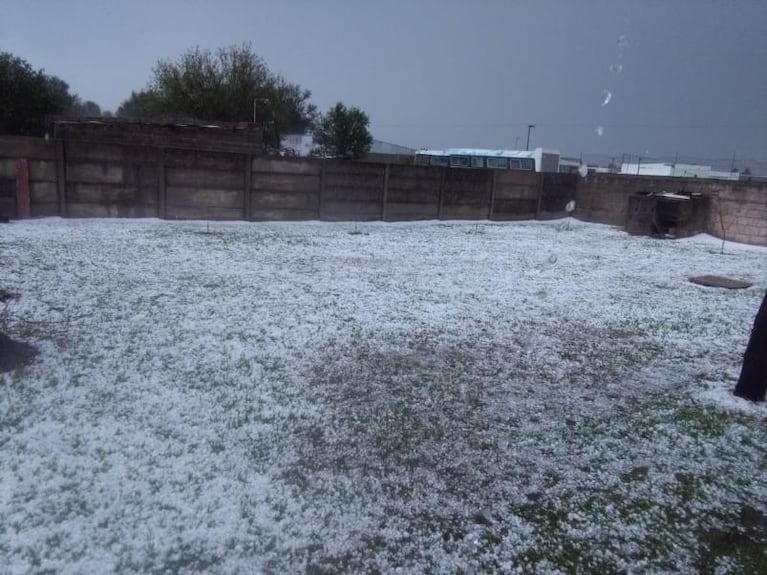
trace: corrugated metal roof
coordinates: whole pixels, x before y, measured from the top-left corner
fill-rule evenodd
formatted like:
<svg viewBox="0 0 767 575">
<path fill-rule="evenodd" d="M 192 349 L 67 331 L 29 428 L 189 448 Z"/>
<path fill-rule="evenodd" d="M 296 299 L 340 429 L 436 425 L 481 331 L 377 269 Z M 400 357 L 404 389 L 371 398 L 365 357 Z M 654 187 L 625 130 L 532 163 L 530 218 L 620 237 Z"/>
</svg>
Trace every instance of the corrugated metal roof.
<svg viewBox="0 0 767 575">
<path fill-rule="evenodd" d="M 416 151 L 419 154 L 438 156 L 476 156 L 495 157 L 518 158 L 535 158 L 535 151 L 502 150 L 486 149 L 452 148 L 443 150 L 428 150 L 424 149 Z"/>
</svg>

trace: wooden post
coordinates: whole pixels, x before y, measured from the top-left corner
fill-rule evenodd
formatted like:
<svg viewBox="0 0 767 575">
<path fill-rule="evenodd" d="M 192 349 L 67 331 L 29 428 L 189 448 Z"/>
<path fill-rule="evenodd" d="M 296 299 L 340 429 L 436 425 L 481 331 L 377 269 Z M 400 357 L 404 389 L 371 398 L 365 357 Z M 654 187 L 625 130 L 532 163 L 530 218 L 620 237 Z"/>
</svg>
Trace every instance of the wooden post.
<svg viewBox="0 0 767 575">
<path fill-rule="evenodd" d="M 540 219 L 542 200 L 544 185 L 544 174 L 542 171 L 539 175 L 538 198 L 535 218 L 536 220 Z"/>
<path fill-rule="evenodd" d="M 253 158 L 251 154 L 247 154 L 245 157 L 246 164 L 245 169 L 244 201 L 243 207 L 244 211 L 244 221 L 251 221 L 251 204 L 252 182 L 252 166 Z"/>
<path fill-rule="evenodd" d="M 160 148 L 158 152 L 158 217 L 165 220 L 167 217 L 167 204 L 166 181 L 165 150 L 165 148 Z"/>
<path fill-rule="evenodd" d="M 66 185 L 65 145 L 63 140 L 56 140 L 56 163 L 57 177 L 56 177 L 58 201 L 59 205 L 59 217 L 68 217 L 68 211 Z"/>
<path fill-rule="evenodd" d="M 326 163 L 325 159 L 322 159 L 321 165 L 319 186 L 318 203 L 318 219 L 321 220 L 323 219 L 323 205 L 325 192 L 326 178 Z"/>
<path fill-rule="evenodd" d="M 19 219 L 26 219 L 31 217 L 30 200 L 29 167 L 29 161 L 25 158 L 16 158 L 16 217 Z"/>
<path fill-rule="evenodd" d="M 386 162 L 384 173 L 384 179 L 382 195 L 381 210 L 381 220 L 386 222 L 387 212 L 386 208 L 387 206 L 388 189 L 390 170 L 390 164 Z"/>
<path fill-rule="evenodd" d="M 449 168 L 442 168 L 440 180 L 439 194 L 438 215 L 438 219 L 442 219 L 443 208 L 444 202 L 444 190 L 447 177 L 447 172 Z"/>
<path fill-rule="evenodd" d="M 490 201 L 488 213 L 488 219 L 491 220 L 493 219 L 494 211 L 494 206 L 496 190 L 497 180 L 497 170 L 493 170 L 492 175 L 490 193 Z"/>
</svg>

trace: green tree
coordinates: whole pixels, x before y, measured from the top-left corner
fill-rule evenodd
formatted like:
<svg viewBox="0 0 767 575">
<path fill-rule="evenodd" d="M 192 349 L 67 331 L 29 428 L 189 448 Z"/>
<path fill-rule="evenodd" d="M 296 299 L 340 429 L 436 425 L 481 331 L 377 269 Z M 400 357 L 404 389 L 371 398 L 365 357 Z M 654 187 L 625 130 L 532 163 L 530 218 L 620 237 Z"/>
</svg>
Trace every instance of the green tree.
<svg viewBox="0 0 767 575">
<path fill-rule="evenodd" d="M 368 129 L 369 121 L 368 115 L 356 107 L 346 108 L 340 101 L 325 114 L 321 115 L 315 125 L 313 133 L 316 146 L 315 152 L 325 156 L 344 158 L 361 158 L 369 152 L 373 139 Z"/>
<path fill-rule="evenodd" d="M 84 101 L 76 101 L 68 112 L 69 115 L 81 117 L 99 117 L 103 115 L 100 107 L 96 102 L 90 100 Z"/>
<path fill-rule="evenodd" d="M 0 133 L 23 135 L 43 135 L 49 127 L 49 116 L 67 113 L 80 99 L 70 92 L 67 83 L 57 77 L 46 75 L 43 70 L 34 70 L 28 62 L 7 52 L 0 52 Z"/>
<path fill-rule="evenodd" d="M 272 93 L 273 110 L 275 123 L 286 133 L 305 133 L 312 128 L 317 118 L 316 106 L 308 102 L 312 92 L 287 81 L 281 77 L 276 80 Z"/>
<path fill-rule="evenodd" d="M 128 99 L 122 102 L 117 110 L 116 115 L 123 118 L 150 118 L 157 117 L 162 115 L 158 98 L 156 94 L 150 90 L 142 90 L 137 92 L 133 91 Z"/>
<path fill-rule="evenodd" d="M 118 109 L 118 116 L 139 118 L 172 117 L 208 121 L 253 122 L 254 109 L 257 109 L 257 122 L 268 126 L 269 145 L 278 146 L 280 133 L 297 130 L 303 132 L 311 125 L 317 111 L 309 101 L 311 92 L 287 81 L 271 72 L 263 60 L 255 54 L 249 44 L 221 48 L 215 52 L 197 47 L 188 51 L 176 60 L 161 60 L 155 65 L 148 88 L 134 93 Z"/>
</svg>

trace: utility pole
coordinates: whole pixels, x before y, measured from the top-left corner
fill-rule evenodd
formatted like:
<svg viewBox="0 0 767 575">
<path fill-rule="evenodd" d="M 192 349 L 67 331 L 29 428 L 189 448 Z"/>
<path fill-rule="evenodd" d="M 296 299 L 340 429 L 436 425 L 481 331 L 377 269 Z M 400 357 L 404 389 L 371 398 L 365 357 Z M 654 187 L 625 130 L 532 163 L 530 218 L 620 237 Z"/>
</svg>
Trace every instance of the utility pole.
<svg viewBox="0 0 767 575">
<path fill-rule="evenodd" d="M 528 127 L 527 135 L 527 139 L 526 150 L 529 150 L 530 138 L 531 129 L 535 127 L 535 125 L 533 124 L 529 124 Z"/>
</svg>

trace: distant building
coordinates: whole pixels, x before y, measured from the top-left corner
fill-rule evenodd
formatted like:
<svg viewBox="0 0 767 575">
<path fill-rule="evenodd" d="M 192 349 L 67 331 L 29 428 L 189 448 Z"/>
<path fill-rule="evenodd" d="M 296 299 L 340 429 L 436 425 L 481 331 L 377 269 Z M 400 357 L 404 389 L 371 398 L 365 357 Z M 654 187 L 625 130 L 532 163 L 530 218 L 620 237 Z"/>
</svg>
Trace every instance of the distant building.
<svg viewBox="0 0 767 575">
<path fill-rule="evenodd" d="M 313 138 L 311 134 L 288 134 L 281 137 L 281 148 L 286 155 L 297 156 L 309 156 L 314 146 Z"/>
<path fill-rule="evenodd" d="M 559 167 L 558 171 L 561 173 L 579 173 L 581 167 L 582 161 L 578 158 L 560 157 L 559 163 Z"/>
<path fill-rule="evenodd" d="M 372 154 L 395 155 L 410 155 L 414 154 L 416 150 L 412 148 L 383 141 L 374 139 L 369 153 Z"/>
<path fill-rule="evenodd" d="M 442 150 L 431 150 L 423 149 L 415 152 L 415 164 L 420 165 L 433 165 L 457 168 L 479 168 L 502 169 L 542 172 L 559 172 L 560 154 L 557 150 L 538 148 L 531 151 L 489 149 L 449 148 Z"/>
<path fill-rule="evenodd" d="M 686 178 L 716 179 L 725 180 L 740 180 L 739 172 L 715 171 L 709 166 L 698 165 L 694 164 L 668 163 L 623 163 L 620 170 L 622 174 L 649 176 L 681 177 Z"/>
<path fill-rule="evenodd" d="M 301 156 L 309 156 L 315 147 L 315 145 L 312 134 L 289 134 L 282 137 L 281 143 L 281 147 L 286 155 Z M 369 154 L 386 155 L 407 155 L 412 156 L 416 149 L 374 139 Z"/>
</svg>

